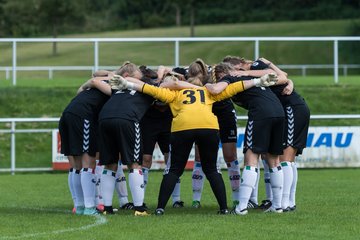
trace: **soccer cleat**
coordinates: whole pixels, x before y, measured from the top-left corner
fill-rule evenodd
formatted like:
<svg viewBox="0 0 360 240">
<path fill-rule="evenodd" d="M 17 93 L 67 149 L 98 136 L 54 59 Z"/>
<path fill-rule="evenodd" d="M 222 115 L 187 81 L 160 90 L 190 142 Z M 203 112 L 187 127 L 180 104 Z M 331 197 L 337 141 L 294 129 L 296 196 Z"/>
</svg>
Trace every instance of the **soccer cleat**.
<svg viewBox="0 0 360 240">
<path fill-rule="evenodd" d="M 290 207 L 287 207 L 283 209 L 283 212 L 290 212 L 291 211 Z"/>
<path fill-rule="evenodd" d="M 234 200 L 233 203 L 233 208 L 237 208 L 236 207 L 239 203 L 239 201 L 238 200 Z"/>
<path fill-rule="evenodd" d="M 281 208 L 277 208 L 271 207 L 263 211 L 266 213 L 283 213 L 283 209 Z"/>
<path fill-rule="evenodd" d="M 136 209 L 134 215 L 137 216 L 150 216 L 151 214 L 146 211 L 136 211 Z"/>
<path fill-rule="evenodd" d="M 289 207 L 289 211 L 295 211 L 296 209 L 296 205 L 295 205 L 291 207 Z"/>
<path fill-rule="evenodd" d="M 155 215 L 158 216 L 160 216 L 164 215 L 164 209 L 160 208 L 157 208 L 155 211 Z"/>
<path fill-rule="evenodd" d="M 75 214 L 78 215 L 83 215 L 84 213 L 84 208 L 85 210 L 84 206 L 80 206 L 76 207 L 76 209 Z"/>
<path fill-rule="evenodd" d="M 93 208 L 85 208 L 84 211 L 83 215 L 99 215 L 99 213 L 95 207 L 91 207 Z"/>
<path fill-rule="evenodd" d="M 121 209 L 126 210 L 132 210 L 134 207 L 133 203 L 128 202 L 128 203 L 125 204 L 120 207 Z"/>
<path fill-rule="evenodd" d="M 104 206 L 104 211 L 101 213 L 104 215 L 113 215 L 114 213 L 114 208 L 113 210 L 112 206 Z"/>
<path fill-rule="evenodd" d="M 147 212 L 149 209 L 148 207 L 144 202 L 142 206 Z"/>
<path fill-rule="evenodd" d="M 230 213 L 230 214 L 237 215 L 247 215 L 248 214 L 248 210 L 246 209 L 244 209 L 240 210 L 240 211 L 235 208 L 231 210 Z"/>
<path fill-rule="evenodd" d="M 263 200 L 260 206 L 258 207 L 261 209 L 265 210 L 269 209 L 272 205 L 272 202 L 269 200 Z"/>
<path fill-rule="evenodd" d="M 182 201 L 177 201 L 173 203 L 173 208 L 183 208 L 184 206 L 184 202 Z"/>
<path fill-rule="evenodd" d="M 194 200 L 192 203 L 192 208 L 196 208 L 197 209 L 201 207 L 200 201 Z"/>
<path fill-rule="evenodd" d="M 225 215 L 229 214 L 229 210 L 227 209 L 222 209 L 217 212 L 219 215 Z"/>
<path fill-rule="evenodd" d="M 257 204 L 254 202 L 250 200 L 249 199 L 247 206 L 248 209 L 255 209 L 259 208 L 258 204 Z"/>
</svg>

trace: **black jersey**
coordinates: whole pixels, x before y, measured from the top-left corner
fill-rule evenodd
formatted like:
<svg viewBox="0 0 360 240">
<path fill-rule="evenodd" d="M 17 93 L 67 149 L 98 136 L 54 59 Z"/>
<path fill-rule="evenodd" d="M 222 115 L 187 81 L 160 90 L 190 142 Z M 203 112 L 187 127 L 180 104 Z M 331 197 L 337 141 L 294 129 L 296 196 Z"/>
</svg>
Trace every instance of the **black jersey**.
<svg viewBox="0 0 360 240">
<path fill-rule="evenodd" d="M 297 105 L 301 105 L 306 104 L 303 98 L 293 89 L 292 93 L 289 95 L 283 95 L 282 93 L 287 84 L 281 84 L 283 85 L 279 85 L 271 86 L 270 88 L 280 100 L 283 106 Z M 263 70 L 269 68 L 269 66 L 260 60 L 255 60 L 257 61 L 254 61 L 250 68 L 250 70 Z"/>
<path fill-rule="evenodd" d="M 269 88 L 261 87 L 253 87 L 237 94 L 231 98 L 234 103 L 248 110 L 248 115 L 249 119 L 255 120 L 259 120 L 268 118 L 279 117 L 285 117 L 284 111 L 282 106 L 279 100 L 273 92 Z M 235 82 L 252 79 L 253 77 L 249 76 L 235 77 L 227 75 L 218 82 L 226 82 L 230 84 Z"/>
<path fill-rule="evenodd" d="M 81 92 L 75 97 L 72 100 L 69 104 L 65 109 L 64 112 L 69 112 L 83 118 L 88 119 L 96 119 L 97 121 L 98 115 L 103 106 L 109 98 L 110 97 L 99 90 L 95 88 L 91 88 Z"/>
<path fill-rule="evenodd" d="M 103 107 L 101 111 L 99 116 L 99 120 L 106 119 L 115 118 L 119 118 L 127 120 L 136 122 L 140 122 L 140 121 L 154 100 L 151 96 L 138 92 L 134 90 L 129 90 L 125 90 L 113 91 L 111 97 Z"/>
<path fill-rule="evenodd" d="M 169 104 L 165 104 L 157 100 L 155 100 L 144 116 L 144 118 L 157 119 L 164 119 L 171 121 L 173 116 L 172 115 L 170 108 L 168 105 Z"/>
</svg>

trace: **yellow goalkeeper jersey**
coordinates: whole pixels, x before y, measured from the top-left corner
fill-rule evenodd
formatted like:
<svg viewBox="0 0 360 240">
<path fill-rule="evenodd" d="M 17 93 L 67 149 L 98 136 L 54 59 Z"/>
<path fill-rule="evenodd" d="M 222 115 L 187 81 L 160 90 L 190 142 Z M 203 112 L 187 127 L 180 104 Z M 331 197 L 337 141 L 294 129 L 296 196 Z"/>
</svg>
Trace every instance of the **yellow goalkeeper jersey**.
<svg viewBox="0 0 360 240">
<path fill-rule="evenodd" d="M 217 118 L 212 111 L 212 106 L 215 101 L 219 101 L 230 97 L 244 90 L 244 86 L 242 81 L 231 84 L 218 95 L 211 95 L 205 87 L 179 90 L 172 90 L 165 88 L 161 88 L 145 84 L 142 89 L 143 93 L 150 95 L 163 102 L 169 103 L 173 116 L 171 131 L 172 132 L 195 129 L 219 129 Z"/>
</svg>

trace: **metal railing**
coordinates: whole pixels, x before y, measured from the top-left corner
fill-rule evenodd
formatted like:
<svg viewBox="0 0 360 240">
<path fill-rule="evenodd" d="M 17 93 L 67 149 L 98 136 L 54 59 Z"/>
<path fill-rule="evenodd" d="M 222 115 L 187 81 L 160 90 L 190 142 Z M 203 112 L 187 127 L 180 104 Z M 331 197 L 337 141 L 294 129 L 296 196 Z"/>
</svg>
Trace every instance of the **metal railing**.
<svg viewBox="0 0 360 240">
<path fill-rule="evenodd" d="M 5 42 L 12 43 L 12 82 L 15 86 L 17 77 L 16 75 L 18 67 L 17 62 L 17 43 L 28 43 L 32 42 L 37 43 L 69 42 L 82 42 L 84 43 L 89 42 L 94 44 L 94 62 L 93 66 L 95 71 L 99 69 L 99 43 L 108 42 L 106 43 L 123 42 L 174 42 L 174 66 L 179 66 L 180 58 L 180 43 L 185 42 L 254 42 L 254 56 L 256 60 L 260 55 L 260 42 L 282 42 L 286 41 L 309 42 L 309 41 L 316 42 L 333 42 L 333 71 L 334 81 L 337 85 L 339 74 L 339 58 L 338 54 L 339 50 L 338 45 L 339 41 L 360 41 L 360 37 L 332 37 L 205 37 L 183 38 L 109 38 L 37 38 L 0 38 L 0 43 Z"/>
<path fill-rule="evenodd" d="M 25 66 L 18 66 L 17 71 L 48 71 L 48 79 L 53 79 L 54 73 L 56 71 L 89 71 L 91 74 L 96 71 L 94 66 Z M 307 75 L 307 71 L 311 69 L 333 69 L 335 65 L 327 64 L 304 64 L 302 65 L 278 65 L 278 67 L 284 70 L 300 70 L 301 76 L 305 77 Z M 348 69 L 360 69 L 360 64 L 339 64 L 338 68 L 342 70 L 343 77 L 348 75 Z M 0 67 L 0 71 L 5 71 L 5 76 L 6 80 L 10 80 L 10 75 L 13 70 L 13 68 L 9 66 Z M 119 66 L 99 66 L 99 69 L 116 70 Z M 155 66 L 147 66 L 153 69 L 158 68 Z"/>
<path fill-rule="evenodd" d="M 60 118 L 0 118 L 0 123 L 10 123 L 10 129 L 0 129 L 0 133 L 6 133 L 11 134 L 10 153 L 10 160 L 11 164 L 10 168 L 0 168 L 0 172 L 11 172 L 11 174 L 15 174 L 15 172 L 21 172 L 28 171 L 26 172 L 35 171 L 51 171 L 53 168 L 16 168 L 16 134 L 21 133 L 50 133 L 55 129 L 16 129 L 16 123 L 24 123 L 35 122 L 33 123 L 46 122 L 50 123 L 53 122 L 58 122 Z M 360 119 L 360 114 L 337 114 L 335 115 L 311 115 L 311 119 L 325 120 L 334 119 Z M 238 116 L 237 119 L 240 120 L 247 120 L 247 116 Z"/>
</svg>

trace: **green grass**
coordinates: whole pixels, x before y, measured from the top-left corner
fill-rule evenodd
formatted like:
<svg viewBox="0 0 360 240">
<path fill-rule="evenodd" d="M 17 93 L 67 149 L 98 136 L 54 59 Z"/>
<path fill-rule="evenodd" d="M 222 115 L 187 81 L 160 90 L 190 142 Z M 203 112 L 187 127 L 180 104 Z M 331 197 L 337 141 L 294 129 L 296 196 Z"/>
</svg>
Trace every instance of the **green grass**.
<svg viewBox="0 0 360 240">
<path fill-rule="evenodd" d="M 244 37 L 267 36 L 346 36 L 350 35 L 349 30 L 355 20 L 334 20 L 332 21 L 308 21 L 286 22 L 258 23 L 234 24 L 204 25 L 196 26 L 195 32 L 197 37 Z M 17 65 L 22 66 L 93 66 L 94 47 L 92 43 L 58 43 L 58 56 L 52 56 L 52 43 L 17 43 Z M 126 60 L 130 60 L 138 64 L 155 65 L 174 65 L 174 43 L 99 43 L 99 64 L 103 66 L 117 66 Z M 333 42 L 260 42 L 260 55 L 266 57 L 279 64 L 333 64 Z M 254 55 L 254 42 L 205 42 L 197 43 L 180 43 L 180 65 L 187 65 L 196 58 L 200 57 L 210 64 L 218 63 L 225 55 L 240 55 L 252 59 Z M 77 34 L 58 36 L 68 38 L 115 38 L 138 37 L 189 37 L 189 27 L 171 27 L 167 28 L 106 32 L 102 33 Z M 0 43 L 0 49 L 1 55 L 0 66 L 12 66 L 12 43 Z M 339 42 L 339 55 L 341 64 L 352 63 L 344 49 L 349 43 Z"/>
<path fill-rule="evenodd" d="M 203 208 L 195 210 L 190 208 L 191 200 L 191 173 L 186 171 L 182 179 L 182 189 L 181 194 L 186 206 L 184 209 L 173 209 L 168 205 L 165 215 L 161 217 L 151 216 L 143 218 L 133 216 L 133 211 L 123 211 L 113 216 L 90 217 L 82 216 L 75 216 L 70 213 L 72 203 L 67 184 L 67 174 L 17 174 L 13 176 L 0 174 L 0 187 L 1 191 L 0 206 L 1 217 L 0 230 L 1 234 L 0 239 L 137 239 L 232 239 L 236 238 L 247 239 L 358 239 L 360 232 L 358 225 L 360 218 L 360 208 L 358 198 L 360 187 L 358 183 L 359 169 L 300 170 L 299 179 L 297 193 L 297 211 L 285 214 L 265 214 L 259 211 L 252 211 L 246 216 L 216 216 L 217 204 L 206 181 L 202 201 Z M 163 172 L 153 171 L 150 176 L 145 199 L 151 210 L 155 209 L 159 186 Z M 261 179 L 259 190 L 259 200 L 264 199 L 264 187 Z M 223 175 L 230 198 L 229 186 L 226 170 Z M 117 198 L 113 199 L 114 206 L 117 206 Z"/>
</svg>

